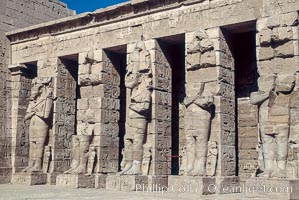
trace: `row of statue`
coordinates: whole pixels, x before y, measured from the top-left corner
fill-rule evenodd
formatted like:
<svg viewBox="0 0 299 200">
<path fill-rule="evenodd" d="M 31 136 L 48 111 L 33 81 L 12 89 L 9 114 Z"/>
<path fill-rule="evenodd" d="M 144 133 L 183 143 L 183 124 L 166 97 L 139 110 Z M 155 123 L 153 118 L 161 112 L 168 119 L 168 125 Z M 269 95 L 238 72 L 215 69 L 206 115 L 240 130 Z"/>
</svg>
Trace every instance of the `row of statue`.
<svg viewBox="0 0 299 200">
<path fill-rule="evenodd" d="M 124 137 L 125 146 L 122 152 L 123 157 L 119 174 L 124 175 L 148 175 L 150 172 L 150 167 L 152 160 L 152 147 L 146 143 L 148 126 L 151 118 L 150 113 L 152 102 L 153 81 L 150 58 L 150 53 L 146 50 L 144 42 L 138 42 L 133 52 L 131 64 L 129 64 L 125 78 L 125 85 L 129 92 L 130 98 L 127 109 L 126 128 L 126 133 Z M 251 103 L 258 106 L 259 110 L 259 135 L 261 147 L 259 152 L 262 158 L 257 175 L 261 177 L 269 177 L 286 178 L 286 167 L 288 155 L 290 128 L 290 106 L 291 98 L 294 93 L 295 80 L 295 76 L 290 76 L 278 75 L 274 77 L 274 85 L 267 91 L 259 91 L 251 94 Z M 181 150 L 181 164 L 180 175 L 193 176 L 215 176 L 218 159 L 218 147 L 216 142 L 209 140 L 212 116 L 212 108 L 214 105 L 214 97 L 211 95 L 204 95 L 205 84 L 201 83 L 200 89 L 195 96 L 187 96 L 184 101 L 185 110 L 184 117 L 184 129 L 186 140 L 186 144 Z M 25 119 L 25 121 L 29 121 L 29 132 L 30 148 L 28 165 L 23 172 L 43 171 L 43 163 L 49 163 L 51 147 L 47 146 L 48 150 L 45 150 L 46 142 L 51 124 L 51 118 L 53 111 L 52 78 L 35 78 L 32 83 L 30 101 Z M 95 169 L 98 147 L 91 142 L 94 131 L 87 121 L 84 127 L 77 130 L 77 134 L 72 137 L 73 143 L 72 160 L 70 168 L 64 173 L 77 174 L 90 174 L 98 172 Z M 298 141 L 292 141 L 294 146 Z M 43 157 L 47 154 L 47 160 Z"/>
</svg>

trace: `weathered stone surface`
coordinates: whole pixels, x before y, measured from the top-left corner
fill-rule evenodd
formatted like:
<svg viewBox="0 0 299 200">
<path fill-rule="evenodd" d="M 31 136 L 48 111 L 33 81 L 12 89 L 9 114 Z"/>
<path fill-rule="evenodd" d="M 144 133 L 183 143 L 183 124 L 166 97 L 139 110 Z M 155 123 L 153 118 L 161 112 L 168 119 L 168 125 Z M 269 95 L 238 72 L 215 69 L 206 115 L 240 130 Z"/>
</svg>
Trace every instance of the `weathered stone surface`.
<svg viewBox="0 0 299 200">
<path fill-rule="evenodd" d="M 106 181 L 106 189 L 110 190 L 123 191 L 137 191 L 141 189 L 142 187 L 147 188 L 148 186 L 148 177 L 146 176 L 125 175 L 124 175 L 108 175 Z"/>
<path fill-rule="evenodd" d="M 178 176 L 169 176 L 168 179 L 168 190 L 177 192 L 181 192 L 179 190 L 185 189 L 186 187 L 189 191 L 187 192 L 193 193 L 191 192 L 196 193 L 201 195 L 206 194 L 204 195 L 214 194 L 217 192 L 213 190 L 215 188 L 211 189 L 216 183 L 216 182 L 215 178 L 207 177 L 188 177 L 188 179 L 184 178 L 186 177 Z"/>
<path fill-rule="evenodd" d="M 257 178 L 250 178 L 246 180 L 246 186 L 248 190 L 245 192 L 247 198 L 258 198 L 277 199 L 281 199 L 294 200 L 298 199 L 298 180 L 282 179 Z"/>
<path fill-rule="evenodd" d="M 173 177 L 183 183 L 194 181 L 197 185 L 205 185 L 210 181 L 218 187 L 238 186 L 238 180 L 235 175 L 246 177 L 257 175 L 268 167 L 266 160 L 270 161 L 275 173 L 268 173 L 273 177 L 289 177 L 298 178 L 298 107 L 292 91 L 299 91 L 292 77 L 298 70 L 299 62 L 298 35 L 298 3 L 294 1 L 250 0 L 212 1 L 174 0 L 164 1 L 136 0 L 96 11 L 7 33 L 10 43 L 6 38 L 0 45 L 0 164 L 3 180 L 8 180 L 11 172 L 19 172 L 28 166 L 25 171 L 42 171 L 47 174 L 47 183 L 75 187 L 107 188 L 116 190 L 133 191 L 143 188 L 151 188 L 155 185 L 167 186 L 167 176 L 171 174 L 190 175 Z M 31 90 L 30 81 L 35 77 L 40 79 L 52 77 L 53 109 L 49 113 L 46 105 L 38 111 L 38 106 L 44 104 L 29 97 Z M 5 12 L 5 28 L 15 23 L 8 18 L 12 11 L 6 12 L 0 5 L 0 18 Z M 251 35 L 250 47 L 243 48 L 240 35 L 250 38 L 247 34 Z M 5 69 L 8 60 L 8 46 L 11 54 L 11 78 Z M 41 121 L 31 120 L 32 125 L 24 123 L 24 119 L 36 116 Z M 40 122 L 47 124 L 37 131 L 31 129 Z M 51 8 L 56 12 L 56 6 L 66 8 L 56 0 Z M 251 56 L 251 61 L 242 63 L 244 56 Z M 13 7 L 14 3 L 7 0 L 5 6 Z M 22 182 L 30 183 L 31 179 L 26 176 Z M 30 103 L 35 109 L 28 109 L 26 118 L 26 109 Z M 268 147 L 267 141 L 278 146 L 274 146 Z M 206 186 L 200 192 L 205 195 Z M 269 152 L 276 155 L 268 158 Z M 42 137 L 35 137 L 37 132 Z M 46 112 L 51 116 L 45 117 Z"/>
<path fill-rule="evenodd" d="M 103 174 L 95 174 L 95 188 L 100 189 L 105 189 L 106 187 L 106 183 L 107 175 Z"/>
<path fill-rule="evenodd" d="M 37 185 L 46 184 L 47 180 L 47 174 L 41 173 L 14 173 L 12 177 L 12 183 L 18 184 L 33 185 Z"/>
<path fill-rule="evenodd" d="M 60 174 L 62 175 L 58 175 L 56 179 L 56 185 L 64 187 L 79 188 L 95 188 L 95 180 L 96 180 L 94 175 L 73 174 Z"/>
<path fill-rule="evenodd" d="M 179 192 L 195 193 L 201 195 L 222 194 L 237 193 L 237 191 L 233 191 L 228 188 L 238 188 L 239 186 L 239 178 L 237 177 L 188 177 L 188 179 L 185 178 L 181 176 L 169 176 L 168 181 L 168 191 L 170 192 L 174 192 L 181 193 Z"/>
</svg>

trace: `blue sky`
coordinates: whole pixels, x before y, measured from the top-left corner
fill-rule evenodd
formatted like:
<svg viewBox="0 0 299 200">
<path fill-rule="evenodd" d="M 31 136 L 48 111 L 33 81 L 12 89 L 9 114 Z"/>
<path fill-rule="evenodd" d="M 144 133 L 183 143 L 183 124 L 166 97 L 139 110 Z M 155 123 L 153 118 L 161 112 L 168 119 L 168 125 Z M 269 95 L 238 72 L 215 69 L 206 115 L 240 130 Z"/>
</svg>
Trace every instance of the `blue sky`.
<svg viewBox="0 0 299 200">
<path fill-rule="evenodd" d="M 97 9 L 106 7 L 112 5 L 116 5 L 114 4 L 125 2 L 129 0 L 61 0 L 62 2 L 67 3 L 68 7 L 74 10 L 76 10 L 77 14 L 85 12 L 94 11 Z"/>
</svg>

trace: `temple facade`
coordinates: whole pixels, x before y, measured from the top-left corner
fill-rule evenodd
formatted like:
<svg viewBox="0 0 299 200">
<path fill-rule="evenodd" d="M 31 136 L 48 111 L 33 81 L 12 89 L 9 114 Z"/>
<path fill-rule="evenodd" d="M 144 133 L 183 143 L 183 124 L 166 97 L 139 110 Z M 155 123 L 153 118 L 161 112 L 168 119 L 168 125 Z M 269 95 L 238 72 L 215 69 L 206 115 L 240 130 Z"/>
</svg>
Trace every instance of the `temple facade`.
<svg viewBox="0 0 299 200">
<path fill-rule="evenodd" d="M 12 150 L 14 142 L 12 140 L 11 124 L 12 120 L 11 115 L 12 110 L 11 105 L 12 100 L 11 99 L 12 95 L 11 90 L 11 74 L 8 68 L 11 57 L 11 48 L 9 39 L 5 36 L 6 32 L 25 27 L 69 16 L 76 14 L 73 10 L 68 9 L 66 4 L 58 0 L 40 0 L 36 1 L 34 0 L 30 1 L 24 0 L 1 0 L 0 5 L 0 114 L 0 183 L 7 183 L 11 182 L 11 174 L 12 174 L 14 154 Z M 22 155 L 19 159 L 23 159 Z"/>
<path fill-rule="evenodd" d="M 204 187 L 209 184 L 237 186 L 245 182 L 250 185 L 273 184 L 282 180 L 290 184 L 299 184 L 298 148 L 299 144 L 299 42 L 298 18 L 299 4 L 298 0 L 176 0 L 132 0 L 90 13 L 85 13 L 11 31 L 6 35 L 10 42 L 10 62 L 5 67 L 9 70 L 10 94 L 8 98 L 10 117 L 5 123 L 11 132 L 1 132 L 1 138 L 6 138 L 2 148 L 6 148 L 5 156 L 0 160 L 9 163 L 5 168 L 11 170 L 11 182 L 29 184 L 53 184 L 78 188 L 83 187 L 131 191 L 136 190 L 136 184 L 143 184 L 150 189 L 153 184 L 168 187 L 175 184 L 194 184 L 202 189 L 201 194 L 213 193 Z"/>
</svg>

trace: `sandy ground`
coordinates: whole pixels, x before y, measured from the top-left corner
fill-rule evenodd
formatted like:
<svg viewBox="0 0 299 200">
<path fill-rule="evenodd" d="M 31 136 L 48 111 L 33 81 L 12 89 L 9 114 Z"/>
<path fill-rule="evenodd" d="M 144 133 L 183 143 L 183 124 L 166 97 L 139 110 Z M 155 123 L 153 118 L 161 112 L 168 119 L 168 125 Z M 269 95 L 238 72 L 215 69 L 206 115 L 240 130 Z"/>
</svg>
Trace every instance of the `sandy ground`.
<svg viewBox="0 0 299 200">
<path fill-rule="evenodd" d="M 97 189 L 76 189 L 64 188 L 57 186 L 49 186 L 45 185 L 35 186 L 29 186 L 8 184 L 0 185 L 0 199 L 3 200 L 78 200 L 76 199 L 85 200 L 107 200 L 111 199 L 128 200 L 137 200 L 141 199 L 144 200 L 148 199 L 153 200 L 161 200 L 178 199 L 183 200 L 187 199 L 210 200 L 238 200 L 245 199 L 243 194 L 239 194 L 221 195 L 217 195 L 201 196 L 197 194 L 191 193 L 171 193 L 151 192 L 120 192 Z"/>
</svg>

